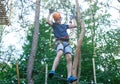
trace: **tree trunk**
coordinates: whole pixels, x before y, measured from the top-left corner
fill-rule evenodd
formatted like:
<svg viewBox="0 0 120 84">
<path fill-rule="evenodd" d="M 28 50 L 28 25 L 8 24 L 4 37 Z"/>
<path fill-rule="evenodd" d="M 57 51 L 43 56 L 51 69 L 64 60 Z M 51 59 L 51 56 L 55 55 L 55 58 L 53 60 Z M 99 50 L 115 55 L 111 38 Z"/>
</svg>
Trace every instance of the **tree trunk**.
<svg viewBox="0 0 120 84">
<path fill-rule="evenodd" d="M 38 41 L 39 27 L 39 21 L 40 7 L 40 0 L 36 0 L 36 5 L 35 16 L 34 27 L 34 31 L 32 43 L 32 46 L 29 59 L 28 61 L 27 72 L 27 78 L 28 84 L 34 84 L 33 75 L 32 76 L 33 72 L 33 69 L 35 56 L 36 54 Z"/>
<path fill-rule="evenodd" d="M 81 32 L 78 39 L 75 53 L 73 64 L 73 76 L 78 77 L 78 78 L 77 82 L 72 83 L 74 84 L 79 84 L 80 75 L 81 71 L 81 48 L 80 50 L 82 43 L 85 33 L 85 26 L 81 18 L 80 9 L 79 5 L 78 0 L 75 0 L 76 2 L 77 18 L 78 25 L 82 26 L 81 27 Z"/>
</svg>

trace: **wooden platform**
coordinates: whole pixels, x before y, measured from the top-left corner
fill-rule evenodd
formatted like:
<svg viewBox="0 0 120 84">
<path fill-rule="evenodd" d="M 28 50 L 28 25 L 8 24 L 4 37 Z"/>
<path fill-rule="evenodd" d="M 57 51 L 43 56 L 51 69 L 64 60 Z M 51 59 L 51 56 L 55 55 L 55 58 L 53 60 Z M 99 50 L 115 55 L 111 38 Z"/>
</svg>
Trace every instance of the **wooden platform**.
<svg viewBox="0 0 120 84">
<path fill-rule="evenodd" d="M 3 3 L 4 0 L 1 0 L 0 3 L 0 25 L 9 25 L 10 23 L 8 17 L 7 18 L 5 7 Z"/>
</svg>

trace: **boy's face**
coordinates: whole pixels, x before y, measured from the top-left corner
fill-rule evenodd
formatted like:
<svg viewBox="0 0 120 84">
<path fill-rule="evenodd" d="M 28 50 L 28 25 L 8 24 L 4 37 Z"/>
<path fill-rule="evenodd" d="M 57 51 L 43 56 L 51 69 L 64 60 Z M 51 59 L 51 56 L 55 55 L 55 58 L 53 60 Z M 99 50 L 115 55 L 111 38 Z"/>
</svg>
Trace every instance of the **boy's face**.
<svg viewBox="0 0 120 84">
<path fill-rule="evenodd" d="M 59 20 L 55 20 L 56 23 L 61 24 L 62 18 L 57 19 Z"/>
</svg>

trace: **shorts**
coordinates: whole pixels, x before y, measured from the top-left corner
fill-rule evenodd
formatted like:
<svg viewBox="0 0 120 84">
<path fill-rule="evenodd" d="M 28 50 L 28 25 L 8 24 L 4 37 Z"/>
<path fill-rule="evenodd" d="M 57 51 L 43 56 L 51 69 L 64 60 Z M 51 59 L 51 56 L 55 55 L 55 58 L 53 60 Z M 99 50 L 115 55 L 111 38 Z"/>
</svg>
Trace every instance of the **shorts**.
<svg viewBox="0 0 120 84">
<path fill-rule="evenodd" d="M 69 54 L 67 53 L 72 54 L 72 49 L 68 42 L 64 41 L 62 42 L 58 40 L 58 41 L 55 42 L 56 46 L 56 51 L 57 53 L 60 49 L 61 50 L 65 53 L 63 54 Z"/>
</svg>

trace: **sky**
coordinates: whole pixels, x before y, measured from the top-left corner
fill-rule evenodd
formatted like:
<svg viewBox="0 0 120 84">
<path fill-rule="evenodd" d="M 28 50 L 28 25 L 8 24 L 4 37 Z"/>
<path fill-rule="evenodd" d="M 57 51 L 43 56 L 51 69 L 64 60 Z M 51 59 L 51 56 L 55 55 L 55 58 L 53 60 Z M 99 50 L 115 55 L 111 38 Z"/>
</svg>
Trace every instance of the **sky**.
<svg viewBox="0 0 120 84">
<path fill-rule="evenodd" d="M 26 32 L 25 33 L 26 30 L 25 29 L 21 29 L 20 24 L 18 23 L 14 23 L 15 19 L 19 18 L 17 17 L 15 17 L 14 20 L 11 20 L 12 24 L 10 26 L 6 26 L 6 31 L 9 31 L 10 33 L 6 35 L 3 35 L 4 39 L 3 37 L 3 43 L 5 43 L 1 45 L 5 47 L 1 49 L 3 50 L 3 51 L 7 49 L 9 45 L 10 47 L 11 45 L 15 47 L 17 52 L 12 53 L 15 54 L 12 56 L 16 56 L 16 60 L 23 51 L 22 50 L 22 45 L 24 44 L 24 40 L 23 39 L 25 38 Z M 112 16 L 111 19 L 115 20 L 119 18 L 120 18 L 120 13 L 116 10 L 113 8 L 111 8 L 109 12 Z M 120 2 L 119 4 L 117 0 L 112 0 L 112 6 L 116 8 L 119 8 L 120 11 Z M 83 3 L 83 0 L 80 1 L 80 5 L 86 7 L 86 8 L 90 6 L 86 3 L 82 4 L 81 3 Z M 31 20 L 29 21 L 34 21 L 34 13 L 30 13 L 32 14 L 28 17 L 33 17 L 29 19 Z M 119 22 L 116 24 L 114 25 L 117 25 L 120 29 L 120 23 L 119 25 L 120 21 L 119 19 Z M 102 2 L 103 1 L 105 2 L 106 0 L 98 0 Z M 111 27 L 114 29 L 115 27 L 116 26 Z M 18 31 L 16 34 L 16 29 Z M 33 0 L 34 3 L 36 0 Z"/>
</svg>

